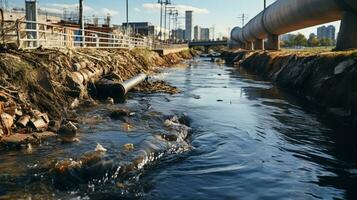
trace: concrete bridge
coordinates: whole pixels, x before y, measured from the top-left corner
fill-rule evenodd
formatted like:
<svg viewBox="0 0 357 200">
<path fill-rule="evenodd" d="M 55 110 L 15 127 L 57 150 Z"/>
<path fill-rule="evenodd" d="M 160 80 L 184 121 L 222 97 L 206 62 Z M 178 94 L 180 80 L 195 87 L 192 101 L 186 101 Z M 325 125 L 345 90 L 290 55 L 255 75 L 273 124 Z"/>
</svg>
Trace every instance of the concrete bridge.
<svg viewBox="0 0 357 200">
<path fill-rule="evenodd" d="M 206 52 L 208 52 L 208 49 L 213 46 L 226 46 L 228 45 L 228 41 L 226 40 L 223 40 L 219 41 L 192 41 L 188 43 L 188 44 L 190 48 L 195 47 L 201 46 L 204 47 Z"/>
<path fill-rule="evenodd" d="M 341 20 L 341 25 L 337 41 L 336 50 L 343 50 L 357 48 L 357 0 L 277 0 L 277 1 L 264 10 L 247 23 L 243 28 L 239 27 L 235 27 L 231 33 L 231 37 L 230 46 L 239 47 L 251 50 L 279 50 L 280 46 L 279 35 L 305 28 L 325 23 Z M 264 42 L 267 38 L 266 47 Z"/>
</svg>

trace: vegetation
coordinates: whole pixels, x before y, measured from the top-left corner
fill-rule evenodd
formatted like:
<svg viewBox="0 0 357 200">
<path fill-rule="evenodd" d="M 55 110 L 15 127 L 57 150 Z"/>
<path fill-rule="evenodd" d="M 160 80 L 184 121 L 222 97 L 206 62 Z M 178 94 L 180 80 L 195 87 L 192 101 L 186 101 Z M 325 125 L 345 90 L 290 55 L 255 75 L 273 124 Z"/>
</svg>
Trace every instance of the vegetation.
<svg viewBox="0 0 357 200">
<path fill-rule="evenodd" d="M 292 34 L 290 38 L 287 40 L 281 42 L 282 47 L 327 47 L 332 46 L 334 45 L 334 41 L 329 38 L 325 38 L 319 39 L 313 34 L 312 33 L 308 39 L 302 34 L 300 33 L 296 34 L 297 35 Z"/>
</svg>

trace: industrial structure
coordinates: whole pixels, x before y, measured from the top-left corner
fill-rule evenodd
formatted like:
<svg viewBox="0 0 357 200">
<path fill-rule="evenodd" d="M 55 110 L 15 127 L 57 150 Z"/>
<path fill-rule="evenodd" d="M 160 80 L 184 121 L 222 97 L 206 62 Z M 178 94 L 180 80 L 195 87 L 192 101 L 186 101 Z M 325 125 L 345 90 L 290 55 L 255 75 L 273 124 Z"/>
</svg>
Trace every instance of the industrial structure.
<svg viewBox="0 0 357 200">
<path fill-rule="evenodd" d="M 279 50 L 280 48 L 279 35 L 286 33 L 313 26 L 339 20 L 342 20 L 336 46 L 336 50 L 343 50 L 353 48 L 357 48 L 357 28 L 356 24 L 357 18 L 357 0 L 278 0 L 272 4 L 261 12 L 246 24 L 243 28 L 239 27 L 234 28 L 231 33 L 231 39 L 230 46 L 241 47 L 250 50 L 262 50 L 266 49 L 271 50 Z M 263 43 L 266 38 L 267 40 L 266 44 Z"/>
</svg>

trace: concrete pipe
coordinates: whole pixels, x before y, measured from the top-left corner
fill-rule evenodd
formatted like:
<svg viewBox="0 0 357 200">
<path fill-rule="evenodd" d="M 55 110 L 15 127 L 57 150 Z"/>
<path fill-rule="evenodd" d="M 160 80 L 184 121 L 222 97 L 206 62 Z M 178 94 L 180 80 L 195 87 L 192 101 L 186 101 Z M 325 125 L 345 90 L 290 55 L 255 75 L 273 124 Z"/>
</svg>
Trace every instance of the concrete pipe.
<svg viewBox="0 0 357 200">
<path fill-rule="evenodd" d="M 282 34 L 309 27 L 342 19 L 342 15 L 346 16 L 345 12 L 352 13 L 357 13 L 357 0 L 278 0 L 256 16 L 251 20 L 242 28 L 234 28 L 231 33 L 231 39 L 243 43 L 253 42 L 257 40 L 268 38 L 275 39 L 272 41 L 268 41 L 268 47 L 278 49 L 276 37 Z M 345 33 L 353 30 L 350 29 L 343 31 Z M 343 44 L 340 48 L 344 49 Z M 275 44 L 270 44 L 272 42 Z"/>
<path fill-rule="evenodd" d="M 129 91 L 137 85 L 144 81 L 147 77 L 147 75 L 143 73 L 140 74 L 132 78 L 127 80 L 120 84 L 119 83 L 120 88 L 119 95 L 121 96 L 125 96 L 127 93 Z"/>
</svg>

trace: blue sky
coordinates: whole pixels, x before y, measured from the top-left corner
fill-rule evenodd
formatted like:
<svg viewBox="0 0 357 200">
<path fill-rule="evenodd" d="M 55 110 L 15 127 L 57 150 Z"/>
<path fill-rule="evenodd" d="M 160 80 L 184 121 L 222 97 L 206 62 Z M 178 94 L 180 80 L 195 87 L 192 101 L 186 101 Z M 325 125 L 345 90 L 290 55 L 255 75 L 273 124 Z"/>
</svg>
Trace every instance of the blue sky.
<svg viewBox="0 0 357 200">
<path fill-rule="evenodd" d="M 181 11 L 181 17 L 183 17 L 183 11 L 186 9 L 191 9 L 195 11 L 194 18 L 194 25 L 198 25 L 204 27 L 215 27 L 216 38 L 218 36 L 227 35 L 229 29 L 241 24 L 238 16 L 243 13 L 247 14 L 250 20 L 253 17 L 263 9 L 263 0 L 172 0 L 173 4 L 179 7 Z M 89 16 L 95 14 L 104 16 L 107 13 L 111 13 L 113 17 L 113 23 L 120 24 L 125 20 L 125 0 L 85 0 L 86 10 Z M 130 21 L 148 21 L 159 26 L 159 10 L 156 4 L 157 0 L 129 0 L 130 8 Z M 79 1 L 75 0 L 39 0 L 39 7 L 49 9 L 47 10 L 59 11 L 63 10 L 63 7 L 71 7 Z M 11 7 L 24 7 L 24 0 L 8 0 Z M 305 29 L 297 31 L 308 35 L 312 32 L 316 32 L 316 27 Z M 339 22 L 331 23 L 336 26 L 338 31 L 339 26 Z M 184 26 L 184 18 L 180 19 L 182 28 Z M 272 3 L 276 0 L 267 0 L 268 4 Z"/>
</svg>

